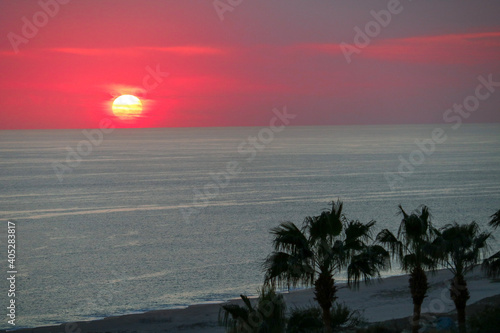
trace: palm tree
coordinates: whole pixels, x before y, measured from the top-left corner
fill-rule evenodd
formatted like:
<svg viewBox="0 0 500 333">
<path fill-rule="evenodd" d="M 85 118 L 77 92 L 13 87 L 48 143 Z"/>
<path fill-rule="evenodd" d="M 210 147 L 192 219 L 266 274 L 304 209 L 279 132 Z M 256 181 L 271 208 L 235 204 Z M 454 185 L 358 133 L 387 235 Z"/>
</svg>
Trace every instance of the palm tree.
<svg viewBox="0 0 500 333">
<path fill-rule="evenodd" d="M 259 296 L 256 307 L 252 304 L 248 297 L 244 295 L 240 295 L 244 305 L 243 307 L 237 304 L 226 304 L 222 305 L 219 314 L 219 324 L 225 327 L 227 333 L 281 333 L 285 331 L 286 321 L 285 312 L 286 314 L 286 306 L 282 295 L 277 294 L 273 288 L 263 287 L 259 292 Z"/>
<path fill-rule="evenodd" d="M 357 287 L 362 278 L 367 283 L 371 277 L 380 277 L 380 270 L 388 268 L 390 256 L 384 248 L 378 245 L 367 245 L 367 241 L 371 238 L 371 229 L 375 224 L 375 220 L 365 224 L 358 221 L 348 221 L 342 213 L 343 204 L 339 201 L 333 202 L 331 210 L 323 211 L 320 216 L 306 217 L 300 230 L 293 222 L 285 222 L 272 229 L 274 250 L 267 258 L 264 264 L 265 276 L 265 283 L 272 286 L 293 287 L 300 285 L 305 286 L 314 286 L 315 299 L 321 308 L 322 312 L 323 330 L 328 333 L 332 332 L 330 310 L 336 297 L 337 288 L 334 283 L 334 274 L 347 269 L 348 285 Z"/>
<path fill-rule="evenodd" d="M 479 225 L 475 222 L 460 225 L 456 223 L 446 225 L 438 232 L 438 236 L 434 241 L 435 249 L 435 253 L 440 259 L 443 265 L 453 273 L 453 278 L 450 288 L 450 295 L 454 302 L 457 312 L 459 327 L 459 332 L 466 333 L 466 317 L 465 311 L 467 301 L 470 297 L 465 278 L 465 275 L 472 270 L 481 259 L 482 255 L 486 253 L 488 246 L 487 242 L 492 233 L 485 232 L 481 232 Z"/>
<path fill-rule="evenodd" d="M 398 232 L 397 237 L 387 229 L 382 230 L 377 236 L 377 241 L 385 246 L 400 263 L 404 271 L 410 274 L 409 285 L 414 305 L 412 327 L 412 332 L 417 333 L 419 329 L 421 306 L 426 295 L 428 288 L 427 278 L 425 270 L 434 270 L 437 266 L 437 261 L 432 255 L 432 242 L 435 236 L 436 231 L 430 220 L 430 215 L 428 207 L 422 206 L 420 212 L 415 212 L 410 215 L 405 212 L 401 205 L 398 205 L 400 212 L 403 216 Z"/>
<path fill-rule="evenodd" d="M 484 260 L 482 267 L 484 271 L 486 271 L 487 275 L 492 278 L 500 276 L 500 251 L 490 257 Z M 496 213 L 490 216 L 491 219 L 488 224 L 492 227 L 496 229 L 500 226 L 500 209 Z"/>
</svg>

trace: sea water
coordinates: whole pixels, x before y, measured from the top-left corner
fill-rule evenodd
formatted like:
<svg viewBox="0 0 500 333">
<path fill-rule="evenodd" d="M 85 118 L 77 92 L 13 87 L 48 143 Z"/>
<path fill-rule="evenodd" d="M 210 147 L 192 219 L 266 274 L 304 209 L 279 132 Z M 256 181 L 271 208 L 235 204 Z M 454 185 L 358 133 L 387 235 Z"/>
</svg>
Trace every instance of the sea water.
<svg viewBox="0 0 500 333">
<path fill-rule="evenodd" d="M 0 131 L 0 210 L 2 247 L 6 248 L 7 220 L 15 221 L 17 229 L 16 327 L 30 327 L 159 309 L 180 307 L 196 303 L 225 301 L 242 293 L 255 294 L 263 281 L 262 262 L 272 249 L 269 229 L 284 221 L 292 221 L 300 225 L 305 216 L 315 215 L 328 208 L 332 200 L 343 200 L 346 217 L 364 222 L 377 220 L 376 229 L 387 228 L 396 231 L 401 219 L 397 214 L 399 203 L 409 212 L 423 204 L 430 207 L 433 221 L 438 227 L 453 222 L 465 223 L 474 220 L 485 228 L 489 217 L 500 208 L 500 124 L 471 124 L 455 129 L 438 125 L 290 127 L 272 134 L 257 127 L 230 128 L 152 129 L 116 129 L 101 136 L 92 131 L 68 130 Z M 3 270 L 7 272 L 7 254 L 4 250 Z M 497 231 L 497 240 L 492 245 L 492 250 L 500 250 Z M 397 266 L 385 275 L 400 274 Z M 2 293 L 8 289 L 7 281 L 3 278 Z M 431 144 L 436 129 L 440 139 Z M 3 319 L 0 328 L 12 328 Z M 2 297 L 2 308 L 7 306 L 7 297 Z"/>
</svg>

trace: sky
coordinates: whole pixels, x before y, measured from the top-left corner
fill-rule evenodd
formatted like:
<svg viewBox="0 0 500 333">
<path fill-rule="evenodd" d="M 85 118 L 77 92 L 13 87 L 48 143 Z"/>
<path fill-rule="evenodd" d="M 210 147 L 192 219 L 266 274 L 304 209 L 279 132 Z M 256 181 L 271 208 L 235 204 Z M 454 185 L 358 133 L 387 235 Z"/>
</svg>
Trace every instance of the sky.
<svg viewBox="0 0 500 333">
<path fill-rule="evenodd" d="M 452 122 L 453 116 L 472 123 L 500 122 L 500 2 L 496 0 L 465 1 L 405 0 L 364 1 L 358 0 L 272 0 L 0 0 L 0 129 L 42 129 L 97 128 L 103 119 L 110 119 L 116 127 L 138 128 L 161 127 L 265 126 L 273 116 L 272 108 L 284 108 L 295 115 L 293 125 L 406 124 Z M 125 119 L 114 116 L 111 105 L 114 99 L 127 94 L 137 96 L 142 102 L 142 113 Z M 452 108 L 469 102 L 470 112 L 460 113 Z"/>
</svg>

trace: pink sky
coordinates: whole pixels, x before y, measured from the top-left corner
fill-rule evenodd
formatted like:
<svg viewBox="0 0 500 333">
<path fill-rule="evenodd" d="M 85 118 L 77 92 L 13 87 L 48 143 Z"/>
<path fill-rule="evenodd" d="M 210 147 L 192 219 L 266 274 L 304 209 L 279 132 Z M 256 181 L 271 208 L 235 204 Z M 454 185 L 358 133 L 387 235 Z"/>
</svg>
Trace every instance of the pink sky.
<svg viewBox="0 0 500 333">
<path fill-rule="evenodd" d="M 223 13 L 217 13 L 212 1 L 190 0 L 44 0 L 38 1 L 0 1 L 0 129 L 97 128 L 101 119 L 110 118 L 120 127 L 260 126 L 268 124 L 273 107 L 285 106 L 297 116 L 294 125 L 392 124 L 400 123 L 442 123 L 445 111 L 474 93 L 480 76 L 492 75 L 494 81 L 500 82 L 500 1 L 412 1 L 406 0 L 370 1 L 243 0 Z M 110 105 L 114 97 L 128 92 L 140 97 L 145 104 L 141 118 L 125 122 L 113 116 Z M 500 122 L 500 87 L 498 87 L 465 122 Z M 340 45 L 355 45 L 356 26 L 363 30 L 367 24 L 373 28 L 369 42 L 347 61 Z M 376 23 L 371 11 L 387 10 L 388 6 L 394 10 L 387 24 Z M 25 27 L 27 23 L 40 25 L 35 33 Z M 162 73 L 156 82 L 150 72 L 156 69 Z M 44 14 L 43 3 L 50 5 Z"/>
</svg>

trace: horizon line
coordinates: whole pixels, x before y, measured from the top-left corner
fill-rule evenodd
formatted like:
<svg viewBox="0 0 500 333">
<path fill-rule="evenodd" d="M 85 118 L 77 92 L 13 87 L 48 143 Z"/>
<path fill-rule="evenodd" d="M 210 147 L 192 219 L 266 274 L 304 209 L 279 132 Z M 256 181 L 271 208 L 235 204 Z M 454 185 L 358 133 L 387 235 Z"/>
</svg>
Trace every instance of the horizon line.
<svg viewBox="0 0 500 333">
<path fill-rule="evenodd" d="M 112 130 L 120 130 L 124 129 L 128 130 L 157 129 L 190 129 L 213 128 L 259 128 L 266 127 L 269 125 L 235 125 L 231 126 L 169 126 L 147 127 L 116 127 Z M 287 125 L 287 127 L 338 127 L 361 126 L 395 126 L 430 125 L 453 126 L 451 123 L 427 123 L 424 122 L 420 123 L 386 123 L 364 124 L 355 124 L 357 123 L 349 124 L 311 125 Z M 86 130 L 99 129 L 99 127 L 73 127 L 71 128 L 24 128 L 2 129 L 0 131 L 49 131 L 62 130 L 60 131 L 69 130 Z M 462 125 L 478 125 L 487 124 L 489 125 L 500 124 L 500 121 L 494 121 L 492 122 L 470 122 L 460 124 Z"/>
</svg>

